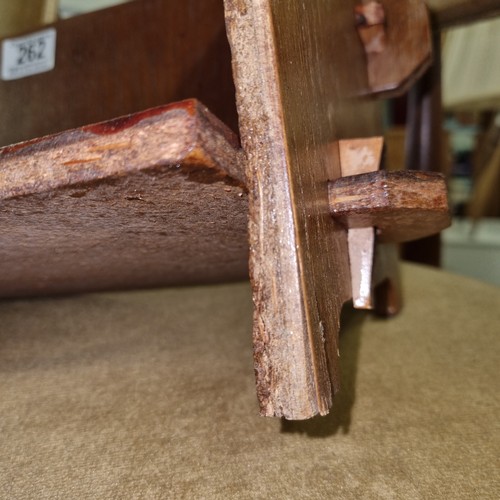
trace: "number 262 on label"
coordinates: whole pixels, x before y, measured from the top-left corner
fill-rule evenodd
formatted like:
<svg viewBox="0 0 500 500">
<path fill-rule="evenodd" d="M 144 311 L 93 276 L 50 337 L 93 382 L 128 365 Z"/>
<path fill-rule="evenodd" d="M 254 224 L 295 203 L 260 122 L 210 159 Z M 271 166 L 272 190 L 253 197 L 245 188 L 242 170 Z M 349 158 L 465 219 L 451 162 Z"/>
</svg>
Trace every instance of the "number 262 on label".
<svg viewBox="0 0 500 500">
<path fill-rule="evenodd" d="M 56 38 L 56 30 L 51 28 L 25 36 L 11 39 L 5 39 L 2 44 L 1 76 L 3 80 L 13 80 L 52 70 L 55 66 Z"/>
</svg>

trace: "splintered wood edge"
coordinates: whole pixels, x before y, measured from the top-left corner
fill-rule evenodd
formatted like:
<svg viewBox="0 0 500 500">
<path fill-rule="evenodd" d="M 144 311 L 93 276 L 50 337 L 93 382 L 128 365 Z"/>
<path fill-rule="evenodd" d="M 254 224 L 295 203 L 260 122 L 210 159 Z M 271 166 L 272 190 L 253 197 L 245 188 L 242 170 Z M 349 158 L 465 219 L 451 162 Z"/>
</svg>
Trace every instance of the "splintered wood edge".
<svg viewBox="0 0 500 500">
<path fill-rule="evenodd" d="M 283 120 L 276 71 L 277 63 L 272 40 L 273 27 L 269 8 L 264 1 L 251 2 L 236 0 L 225 0 L 227 32 L 233 55 L 233 62 L 242 147 L 248 155 L 250 272 L 254 304 L 254 366 L 256 374 L 257 394 L 263 416 L 282 416 L 293 419 L 307 418 L 319 412 L 325 413 L 331 405 L 331 396 L 322 402 L 323 396 L 317 393 L 316 374 L 311 371 L 313 363 L 309 345 L 302 335 L 307 329 L 299 272 L 295 226 L 288 176 L 285 143 L 282 126 Z M 282 281 L 274 279 L 277 264 Z M 291 365 L 295 366 L 293 373 L 283 368 Z"/>
<path fill-rule="evenodd" d="M 376 227 L 379 242 L 401 242 L 416 239 L 434 234 L 449 226 L 451 221 L 448 205 L 445 179 L 443 175 L 438 173 L 413 171 L 393 172 L 380 171 L 361 175 L 341 178 L 329 184 L 331 215 L 349 228 Z"/>
<path fill-rule="evenodd" d="M 101 180 L 164 164 L 186 164 L 210 169 L 214 176 L 231 177 L 242 186 L 246 186 L 243 152 L 239 149 L 237 136 L 196 100 L 191 99 L 158 107 L 112 120 L 9 146 L 0 149 L 0 200 L 49 191 L 59 188 Z"/>
</svg>

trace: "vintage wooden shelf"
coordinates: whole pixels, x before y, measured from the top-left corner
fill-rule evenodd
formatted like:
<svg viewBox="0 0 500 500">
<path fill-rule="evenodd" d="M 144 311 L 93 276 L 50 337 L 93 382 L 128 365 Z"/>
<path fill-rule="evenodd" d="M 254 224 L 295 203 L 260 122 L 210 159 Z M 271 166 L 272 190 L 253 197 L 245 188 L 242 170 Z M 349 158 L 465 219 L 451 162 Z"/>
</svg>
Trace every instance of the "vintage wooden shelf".
<svg viewBox="0 0 500 500">
<path fill-rule="evenodd" d="M 195 99 L 180 101 L 91 125 L 77 124 L 77 128 L 0 148 L 0 297 L 11 297 L 236 280 L 251 277 L 255 310 L 253 335 L 258 397 L 262 415 L 301 419 L 327 413 L 340 386 L 338 336 L 341 307 L 352 298 L 355 307 L 374 308 L 384 314 L 395 314 L 400 306 L 395 243 L 439 231 L 449 223 L 445 181 L 441 174 L 416 172 L 387 173 L 383 171 L 381 105 L 374 94 L 400 92 L 423 72 L 432 58 L 429 35 L 409 62 L 403 60 L 389 76 L 373 71 L 393 58 L 393 49 L 377 53 L 378 64 L 374 64 L 355 17 L 356 2 L 314 0 L 306 4 L 274 0 L 224 0 L 225 19 L 232 57 L 239 137 L 211 112 L 230 122 L 235 101 L 227 105 L 217 98 L 211 111 Z M 390 48 L 398 39 L 394 21 L 404 16 L 408 31 L 430 32 L 425 9 L 405 11 L 398 2 L 386 2 L 384 29 Z M 165 3 L 154 0 L 139 8 L 139 1 L 120 7 L 122 16 L 152 16 L 152 8 L 166 16 Z M 62 33 L 85 33 L 89 25 L 81 20 L 71 26 L 62 26 Z M 218 79 L 212 73 L 203 95 L 212 96 Z M 1 82 L 0 98 L 16 92 Z M 56 79 L 60 86 L 69 73 L 61 70 Z M 212 18 L 223 27 L 222 8 Z M 230 95 L 232 82 L 221 87 L 222 95 Z M 226 66 L 219 60 L 220 77 L 226 79 Z M 89 103 L 98 91 L 85 94 L 83 101 Z M 176 91 L 167 91 L 167 101 L 175 101 Z M 185 81 L 185 72 L 175 76 L 176 83 Z M 123 75 L 135 72 L 126 62 Z M 175 19 L 186 20 L 178 9 Z M 36 86 L 26 80 L 24 90 Z M 196 81 L 204 81 L 205 74 L 200 72 Z M 137 56 L 138 66 L 148 64 Z"/>
<path fill-rule="evenodd" d="M 157 108 L 120 119 L 86 127 L 0 149 L 0 232 L 2 239 L 0 250 L 0 296 L 6 297 L 207 282 L 242 279 L 248 275 L 248 250 L 246 241 L 247 199 L 244 169 L 236 135 L 196 101 L 190 100 Z"/>
</svg>

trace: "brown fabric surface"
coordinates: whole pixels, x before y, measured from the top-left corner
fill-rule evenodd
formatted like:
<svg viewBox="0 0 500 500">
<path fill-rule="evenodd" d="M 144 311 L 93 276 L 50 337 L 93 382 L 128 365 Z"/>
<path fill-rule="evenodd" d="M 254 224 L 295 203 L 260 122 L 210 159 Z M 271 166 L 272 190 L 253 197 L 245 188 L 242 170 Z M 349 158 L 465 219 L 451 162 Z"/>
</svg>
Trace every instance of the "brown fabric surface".
<svg viewBox="0 0 500 500">
<path fill-rule="evenodd" d="M 406 308 L 400 316 L 386 322 L 363 313 L 345 313 L 341 345 L 343 389 L 330 416 L 305 422 L 283 422 L 257 416 L 251 352 L 251 299 L 248 283 L 206 287 L 91 295 L 68 298 L 0 302 L 0 497 L 11 499 L 181 498 L 302 499 L 499 498 L 498 350 L 500 327 L 500 289 L 422 267 L 404 266 Z"/>
</svg>

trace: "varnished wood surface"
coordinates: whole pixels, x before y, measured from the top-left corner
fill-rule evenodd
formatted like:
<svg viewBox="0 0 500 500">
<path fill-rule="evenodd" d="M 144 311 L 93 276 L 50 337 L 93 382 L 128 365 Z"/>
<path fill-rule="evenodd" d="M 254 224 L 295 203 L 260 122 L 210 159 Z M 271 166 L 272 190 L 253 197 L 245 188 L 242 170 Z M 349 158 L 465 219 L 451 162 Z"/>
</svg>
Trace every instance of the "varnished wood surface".
<svg viewBox="0 0 500 500">
<path fill-rule="evenodd" d="M 53 25 L 57 32 L 56 66 L 52 71 L 13 81 L 0 81 L 0 107 L 2 115 L 0 126 L 0 146 L 66 130 L 188 98 L 197 98 L 225 123 L 237 132 L 237 120 L 229 50 L 225 30 L 222 0 L 144 0 L 130 2 L 107 9 L 57 22 Z"/>
<path fill-rule="evenodd" d="M 248 209 L 243 164 L 236 136 L 196 101 L 190 100 L 45 138 L 0 149 L 0 296 L 5 297 L 209 282 L 242 279 L 248 275 L 247 216 Z"/>
<path fill-rule="evenodd" d="M 333 217 L 342 222 L 348 228 L 376 227 L 379 241 L 387 243 L 413 240 L 435 234 L 449 226 L 451 222 L 448 206 L 446 184 L 444 176 L 438 173 L 412 171 L 396 172 L 379 171 L 350 177 L 343 177 L 330 184 L 330 209 Z"/>
<path fill-rule="evenodd" d="M 258 393 L 262 414 L 297 419 L 328 413 L 333 394 L 339 387 L 338 358 L 338 339 L 339 317 L 342 304 L 351 297 L 346 231 L 329 216 L 327 182 L 341 176 L 337 140 L 380 135 L 379 105 L 361 96 L 368 93 L 363 47 L 356 31 L 354 20 L 354 2 L 317 0 L 302 2 L 255 0 L 225 0 L 227 24 L 232 51 L 242 145 L 247 154 L 250 197 L 250 263 L 255 305 L 254 346 Z"/>
</svg>

